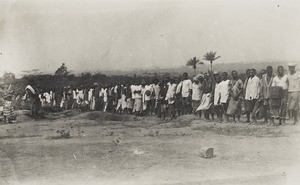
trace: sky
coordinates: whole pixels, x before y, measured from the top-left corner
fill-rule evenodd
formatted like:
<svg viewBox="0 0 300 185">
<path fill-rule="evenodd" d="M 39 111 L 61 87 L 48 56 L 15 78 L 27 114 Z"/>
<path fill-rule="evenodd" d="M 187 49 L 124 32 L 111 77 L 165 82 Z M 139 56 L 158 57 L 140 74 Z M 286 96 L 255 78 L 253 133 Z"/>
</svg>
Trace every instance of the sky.
<svg viewBox="0 0 300 185">
<path fill-rule="evenodd" d="M 63 62 L 71 71 L 120 70 L 130 70 L 142 68 L 161 68 L 183 66 L 189 58 L 196 56 L 202 59 L 205 52 L 212 50 L 222 57 L 217 61 L 224 63 L 233 62 L 291 61 L 300 61 L 299 51 L 300 47 L 300 1 L 296 0 L 161 0 L 100 0 L 96 1 L 86 0 L 0 0 L 0 71 L 7 71 L 20 74 L 24 71 L 34 69 L 53 73 Z"/>
</svg>

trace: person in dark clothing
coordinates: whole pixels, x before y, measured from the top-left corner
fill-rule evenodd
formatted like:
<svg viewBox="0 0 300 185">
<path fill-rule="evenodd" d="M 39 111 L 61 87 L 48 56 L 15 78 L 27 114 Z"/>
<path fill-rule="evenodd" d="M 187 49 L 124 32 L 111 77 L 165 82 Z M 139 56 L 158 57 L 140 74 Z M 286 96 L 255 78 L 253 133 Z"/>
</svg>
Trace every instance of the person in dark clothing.
<svg viewBox="0 0 300 185">
<path fill-rule="evenodd" d="M 29 99 L 31 103 L 31 110 L 34 121 L 36 121 L 38 117 L 38 111 L 40 110 L 41 106 L 41 102 L 39 96 L 40 91 L 39 90 L 37 87 L 37 86 L 33 80 L 31 80 L 25 89 L 26 95 L 26 99 Z"/>
</svg>

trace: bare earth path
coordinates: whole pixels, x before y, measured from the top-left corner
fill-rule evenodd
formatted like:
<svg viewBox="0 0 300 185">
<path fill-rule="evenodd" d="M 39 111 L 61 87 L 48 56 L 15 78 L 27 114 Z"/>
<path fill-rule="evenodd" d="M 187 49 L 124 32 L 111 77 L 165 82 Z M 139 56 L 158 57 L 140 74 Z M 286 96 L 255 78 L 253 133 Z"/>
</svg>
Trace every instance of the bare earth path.
<svg viewBox="0 0 300 185">
<path fill-rule="evenodd" d="M 68 111 L 61 113 L 49 114 L 46 119 L 35 122 L 25 122 L 14 124 L 0 125 L 0 184 L 109 184 L 206 184 L 210 185 L 219 184 L 225 185 L 244 184 L 261 184 L 265 185 L 290 184 L 296 184 L 300 163 L 300 125 L 290 125 L 274 127 L 270 127 L 263 125 L 255 125 L 215 123 L 195 119 L 193 115 L 183 116 L 173 121 L 165 123 L 155 117 L 139 118 L 131 116 L 112 115 L 101 112 L 80 113 L 75 111 Z M 200 149 L 205 146 L 213 147 L 215 151 L 215 158 L 205 159 L 198 156 Z M 71 135 L 68 139 L 60 138 L 56 131 L 61 129 L 69 130 Z"/>
</svg>

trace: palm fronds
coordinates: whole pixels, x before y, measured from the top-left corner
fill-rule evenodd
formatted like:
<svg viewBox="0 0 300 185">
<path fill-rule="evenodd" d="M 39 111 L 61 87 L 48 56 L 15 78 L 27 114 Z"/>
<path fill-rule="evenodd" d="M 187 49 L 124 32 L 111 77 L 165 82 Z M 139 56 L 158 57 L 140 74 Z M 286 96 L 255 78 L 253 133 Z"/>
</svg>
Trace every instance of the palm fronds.
<svg viewBox="0 0 300 185">
<path fill-rule="evenodd" d="M 191 59 L 187 61 L 186 65 L 188 66 L 192 66 L 192 67 L 194 70 L 195 75 L 196 73 L 197 64 L 205 64 L 196 57 L 194 57 L 192 58 Z"/>
<path fill-rule="evenodd" d="M 203 60 L 210 61 L 211 65 L 211 69 L 212 69 L 212 65 L 213 61 L 217 60 L 217 59 L 222 57 L 220 56 L 216 56 L 216 52 L 210 51 L 208 52 L 204 55 Z"/>
</svg>

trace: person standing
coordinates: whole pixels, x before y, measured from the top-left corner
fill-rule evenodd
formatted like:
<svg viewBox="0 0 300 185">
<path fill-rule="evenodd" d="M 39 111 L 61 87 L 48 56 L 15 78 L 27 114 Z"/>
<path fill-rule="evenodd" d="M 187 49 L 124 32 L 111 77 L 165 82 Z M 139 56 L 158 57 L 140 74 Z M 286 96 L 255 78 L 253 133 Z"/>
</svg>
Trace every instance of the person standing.
<svg viewBox="0 0 300 185">
<path fill-rule="evenodd" d="M 151 115 L 155 114 L 156 111 L 155 110 L 156 99 L 155 96 L 155 92 L 154 88 L 156 83 L 154 82 L 156 82 L 156 78 L 152 79 L 151 85 L 150 83 L 149 86 L 151 86 L 152 90 L 150 97 L 149 104 L 150 104 L 150 108 L 149 113 Z"/>
<path fill-rule="evenodd" d="M 143 81 L 142 84 L 142 102 L 143 106 L 142 109 L 143 115 L 148 115 L 148 116 L 150 115 L 151 105 L 151 98 L 153 91 L 153 86 L 148 83 L 149 82 Z"/>
<path fill-rule="evenodd" d="M 132 114 L 133 106 L 133 102 L 131 88 L 131 86 L 128 82 L 127 87 L 125 92 L 126 106 L 126 110 L 127 108 L 126 113 L 128 114 Z"/>
<path fill-rule="evenodd" d="M 288 75 L 288 84 L 289 82 L 288 91 L 288 110 L 294 121 L 293 124 L 297 124 L 298 122 L 299 101 L 300 97 L 300 72 L 296 71 L 296 64 L 294 63 L 288 63 L 289 72 Z"/>
<path fill-rule="evenodd" d="M 170 83 L 169 81 L 166 97 L 167 102 L 168 100 L 168 118 L 171 120 L 175 118 L 175 97 L 177 84 L 176 84 L 174 79 L 170 79 Z"/>
<path fill-rule="evenodd" d="M 274 125 L 274 118 L 272 114 L 271 116 L 270 108 L 271 100 L 270 102 L 271 94 L 271 89 L 274 76 L 273 71 L 273 70 L 272 66 L 267 66 L 266 71 L 266 75 L 265 73 L 262 77 L 262 87 L 263 105 L 264 119 L 265 119 L 264 123 L 267 123 L 270 119 L 269 125 Z"/>
<path fill-rule="evenodd" d="M 273 79 L 272 86 L 273 90 L 276 87 L 281 89 L 281 90 L 275 92 L 280 92 L 274 95 L 276 96 L 272 96 L 272 103 L 271 110 L 270 110 L 274 116 L 274 117 L 279 118 L 279 125 L 281 125 L 285 124 L 286 112 L 287 108 L 288 92 L 288 77 L 285 73 L 284 75 L 284 70 L 283 66 L 278 66 L 277 71 L 277 77 L 276 75 Z M 270 91 L 273 92 L 274 92 L 274 90 Z M 277 104 L 274 103 L 278 102 L 277 103 Z"/>
<path fill-rule="evenodd" d="M 107 103 L 108 105 L 107 98 L 108 100 L 107 94 L 108 88 L 106 85 L 102 87 L 100 91 L 99 96 L 101 100 L 101 105 L 102 103 L 101 108 L 101 110 L 105 112 L 106 110 L 107 112 Z"/>
<path fill-rule="evenodd" d="M 77 107 L 77 103 L 78 99 L 77 101 L 78 95 L 75 87 L 74 89 L 73 87 L 72 92 L 73 102 L 71 110 L 72 109 L 77 109 L 78 105 Z"/>
<path fill-rule="evenodd" d="M 227 72 L 223 72 L 222 75 L 222 82 L 219 84 L 220 88 L 219 86 L 220 94 L 220 102 L 222 106 L 222 112 L 223 112 L 227 122 L 228 122 L 228 117 L 226 113 L 227 113 L 228 104 L 229 90 L 229 84 L 230 80 L 228 78 L 228 74 Z"/>
<path fill-rule="evenodd" d="M 248 106 L 248 104 L 246 100 L 245 101 L 246 88 L 248 84 L 248 81 L 250 77 L 250 70 L 252 69 L 247 69 L 245 73 L 245 80 L 242 82 L 244 82 L 243 86 L 242 99 L 242 109 L 241 107 L 242 114 L 246 114 L 248 118 L 248 115 L 250 120 L 250 115 L 248 109 L 247 111 L 248 107 L 247 104 Z"/>
<path fill-rule="evenodd" d="M 134 106 L 134 111 L 136 116 L 140 116 L 142 111 L 142 85 L 140 83 L 136 83 L 136 85 L 133 92 L 135 97 Z"/>
<path fill-rule="evenodd" d="M 196 114 L 196 111 L 200 104 L 202 95 L 202 84 L 201 84 L 199 79 L 196 75 L 196 77 L 194 77 L 193 81 L 194 81 L 192 85 L 193 86 L 192 91 L 192 101 L 193 113 Z M 200 115 L 200 110 L 199 112 L 199 117 Z"/>
<path fill-rule="evenodd" d="M 167 109 L 168 101 L 166 97 L 167 95 L 168 86 L 167 84 L 168 80 L 166 79 L 164 79 L 160 84 L 159 82 L 160 89 L 159 94 L 159 98 L 158 102 L 159 100 L 160 110 L 160 114 L 158 116 L 159 118 L 163 118 L 165 121 L 167 114 Z"/>
<path fill-rule="evenodd" d="M 245 108 L 247 116 L 247 123 L 250 123 L 250 114 L 253 112 L 254 106 L 256 102 L 259 98 L 260 90 L 260 80 L 256 75 L 256 71 L 255 69 L 251 69 L 249 75 L 250 76 L 247 81 L 246 87 L 245 98 L 246 102 L 245 103 Z"/>
<path fill-rule="evenodd" d="M 236 123 L 236 117 L 238 118 L 238 122 L 239 121 L 241 113 L 242 94 L 243 90 L 243 84 L 242 80 L 238 78 L 238 74 L 236 70 L 233 70 L 231 74 L 232 74 L 232 80 L 230 80 L 229 85 L 229 102 L 228 106 L 227 113 L 228 116 L 232 116 L 235 123 Z"/>
<path fill-rule="evenodd" d="M 221 76 L 220 77 L 219 73 L 214 73 L 214 79 L 213 102 L 213 109 L 217 116 L 219 123 L 222 123 L 222 113 L 223 115 L 222 109 L 223 111 L 220 101 L 221 94 L 220 89 L 220 85 L 222 81 Z"/>
<path fill-rule="evenodd" d="M 160 106 L 159 97 L 160 91 L 161 89 L 159 84 L 159 80 L 158 78 L 154 78 L 153 80 L 153 84 L 154 94 L 155 103 L 154 107 L 155 113 L 159 118 L 160 116 Z"/>
<path fill-rule="evenodd" d="M 11 91 L 11 85 L 9 85 L 8 88 L 5 88 L 3 96 L 1 92 L 1 96 L 2 95 L 4 100 L 3 115 L 4 123 L 15 123 L 16 121 L 16 114 L 14 112 L 14 108 L 13 104 L 14 96 L 13 91 Z"/>
<path fill-rule="evenodd" d="M 94 83 L 94 87 L 93 96 L 95 104 L 94 107 L 95 105 L 95 110 L 98 111 L 100 110 L 100 96 L 99 98 L 100 92 L 100 88 L 98 83 Z"/>
<path fill-rule="evenodd" d="M 95 110 L 95 99 L 93 95 L 94 94 L 93 90 L 94 92 L 94 88 L 92 87 L 88 89 L 88 97 L 89 109 L 91 110 Z"/>
<path fill-rule="evenodd" d="M 128 89 L 127 88 L 127 84 L 123 84 L 125 85 L 121 85 L 121 111 L 120 111 L 122 114 L 127 112 L 127 107 L 126 94 Z"/>
<path fill-rule="evenodd" d="M 118 85 L 116 85 L 114 90 L 115 92 L 115 97 L 117 104 L 116 102 L 115 111 L 116 113 L 121 114 L 122 112 L 122 95 L 123 87 L 119 81 Z"/>
<path fill-rule="evenodd" d="M 210 69 L 209 72 L 209 76 L 206 72 L 204 75 L 204 78 L 202 82 L 202 90 L 203 94 L 201 98 L 200 104 L 196 111 L 200 111 L 204 114 L 204 118 L 208 121 L 210 121 L 209 115 L 211 114 L 212 115 L 212 119 L 214 119 L 214 106 L 212 106 L 212 102 L 214 101 L 213 96 L 214 98 L 214 92 L 215 87 L 214 87 L 216 83 L 214 78 L 218 78 L 216 77 L 220 75 L 219 74 L 217 71 L 213 72 Z"/>
<path fill-rule="evenodd" d="M 106 111 L 112 113 L 110 112 L 114 112 L 114 97 L 115 95 L 114 90 L 114 86 L 111 82 L 107 89 L 107 106 Z"/>
<path fill-rule="evenodd" d="M 175 115 L 177 111 L 177 115 L 179 116 L 181 115 L 183 111 L 182 110 L 182 99 L 181 95 L 182 95 L 181 89 L 182 91 L 181 86 L 181 77 L 177 77 L 176 79 L 175 77 L 175 84 L 177 85 L 176 89 L 175 100 Z"/>
<path fill-rule="evenodd" d="M 81 107 L 81 105 L 84 101 L 84 92 L 83 87 L 84 86 L 80 85 L 77 91 L 77 101 L 78 107 Z"/>
<path fill-rule="evenodd" d="M 40 110 L 41 106 L 41 102 L 39 96 L 39 91 L 33 80 L 31 80 L 30 82 L 29 80 L 29 85 L 27 85 L 25 89 L 26 95 L 26 99 L 30 99 L 31 105 L 31 110 L 34 121 L 36 121 L 38 117 L 38 111 Z"/>
<path fill-rule="evenodd" d="M 136 107 L 135 101 L 136 97 L 135 91 L 136 89 L 136 84 L 133 82 L 130 86 L 130 92 L 132 93 L 131 98 L 132 96 L 132 113 L 134 113 L 135 115 Z"/>
<path fill-rule="evenodd" d="M 182 104 L 183 114 L 187 114 L 192 112 L 191 99 L 192 101 L 192 82 L 188 77 L 188 73 L 184 72 L 183 75 L 183 81 L 179 84 L 181 89 L 182 100 Z"/>
</svg>

